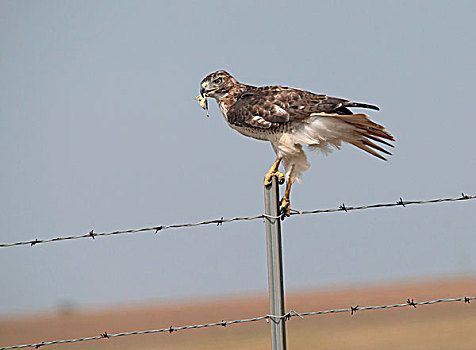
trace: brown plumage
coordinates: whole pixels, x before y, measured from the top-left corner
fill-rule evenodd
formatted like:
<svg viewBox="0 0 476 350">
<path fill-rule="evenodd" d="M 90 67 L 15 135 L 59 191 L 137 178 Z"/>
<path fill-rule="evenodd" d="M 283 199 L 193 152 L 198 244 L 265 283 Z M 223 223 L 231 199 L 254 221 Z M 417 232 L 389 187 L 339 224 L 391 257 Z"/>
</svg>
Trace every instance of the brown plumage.
<svg viewBox="0 0 476 350">
<path fill-rule="evenodd" d="M 299 179 L 301 173 L 309 168 L 303 147 L 308 146 L 312 149 L 319 149 L 325 153 L 331 152 L 331 147 L 340 148 L 342 142 L 347 142 L 381 159 L 386 160 L 383 155 L 391 155 L 390 152 L 375 143 L 376 142 L 386 146 L 393 147 L 388 141 L 394 141 L 393 136 L 382 126 L 370 120 L 366 114 L 353 114 L 349 108 L 362 108 L 380 110 L 377 106 L 348 100 L 283 86 L 271 86 L 257 87 L 240 83 L 226 71 L 217 71 L 204 78 L 201 83 L 201 103 L 206 102 L 206 96 L 215 98 L 225 119 L 230 126 L 242 134 L 257 139 L 270 141 L 277 156 L 277 166 L 282 161 L 285 168 L 289 187 L 292 182 Z"/>
</svg>

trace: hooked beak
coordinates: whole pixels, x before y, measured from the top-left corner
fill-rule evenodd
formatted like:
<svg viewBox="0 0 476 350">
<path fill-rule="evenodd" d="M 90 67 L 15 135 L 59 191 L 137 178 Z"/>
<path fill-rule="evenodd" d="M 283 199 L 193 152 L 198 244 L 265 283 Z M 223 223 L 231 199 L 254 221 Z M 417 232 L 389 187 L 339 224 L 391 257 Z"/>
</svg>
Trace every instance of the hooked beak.
<svg viewBox="0 0 476 350">
<path fill-rule="evenodd" d="M 211 92 L 212 93 L 214 92 L 219 89 L 217 88 L 219 87 L 214 88 L 210 88 L 209 82 L 206 81 L 201 84 L 200 95 L 203 97 L 209 97 Z"/>
<path fill-rule="evenodd" d="M 200 95 L 203 97 L 207 97 L 207 93 L 209 90 L 208 91 L 209 85 L 210 84 L 206 81 L 201 84 Z"/>
</svg>

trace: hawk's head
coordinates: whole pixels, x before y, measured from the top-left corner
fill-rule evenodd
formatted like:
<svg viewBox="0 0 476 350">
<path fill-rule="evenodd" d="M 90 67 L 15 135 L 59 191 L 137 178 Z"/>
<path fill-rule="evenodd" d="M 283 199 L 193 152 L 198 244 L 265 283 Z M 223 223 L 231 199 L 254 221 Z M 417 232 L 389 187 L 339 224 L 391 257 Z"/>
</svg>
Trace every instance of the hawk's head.
<svg viewBox="0 0 476 350">
<path fill-rule="evenodd" d="M 201 82 L 200 96 L 205 97 L 212 97 L 218 99 L 225 96 L 230 90 L 238 84 L 238 81 L 227 72 L 223 70 L 219 70 L 206 76 Z"/>
</svg>

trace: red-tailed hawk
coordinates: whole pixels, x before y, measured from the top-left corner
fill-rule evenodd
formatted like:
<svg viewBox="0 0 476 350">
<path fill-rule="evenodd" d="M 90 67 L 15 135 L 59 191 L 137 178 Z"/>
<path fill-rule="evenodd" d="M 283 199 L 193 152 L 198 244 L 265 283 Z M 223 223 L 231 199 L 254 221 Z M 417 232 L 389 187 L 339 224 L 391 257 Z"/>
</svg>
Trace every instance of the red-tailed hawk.
<svg viewBox="0 0 476 350">
<path fill-rule="evenodd" d="M 394 146 L 386 141 L 394 141 L 394 137 L 382 126 L 371 121 L 366 114 L 354 114 L 348 109 L 356 107 L 379 110 L 378 106 L 355 102 L 283 86 L 271 86 L 257 87 L 240 83 L 226 71 L 221 70 L 210 74 L 202 80 L 200 94 L 197 98 L 203 108 L 207 108 L 207 97 L 215 98 L 228 125 L 243 135 L 260 140 L 270 141 L 277 158 L 265 177 L 264 186 L 270 185 L 272 176 L 276 176 L 282 184 L 286 178 L 287 183 L 285 193 L 281 202 L 282 215 L 290 215 L 290 190 L 294 181 L 299 181 L 301 173 L 310 167 L 303 146 L 329 153 L 333 147 L 340 149 L 342 142 L 347 142 L 385 161 L 387 159 L 381 154 L 392 155 L 388 151 L 372 141 L 391 147 Z M 286 176 L 278 171 L 280 163 L 284 165 Z"/>
</svg>

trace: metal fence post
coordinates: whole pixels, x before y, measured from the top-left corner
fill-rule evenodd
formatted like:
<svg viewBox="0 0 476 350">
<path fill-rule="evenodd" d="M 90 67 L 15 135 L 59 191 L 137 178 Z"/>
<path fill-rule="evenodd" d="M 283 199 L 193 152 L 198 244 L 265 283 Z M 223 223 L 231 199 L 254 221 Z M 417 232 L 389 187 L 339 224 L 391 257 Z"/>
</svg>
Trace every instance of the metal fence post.
<svg viewBox="0 0 476 350">
<path fill-rule="evenodd" d="M 271 185 L 266 187 L 264 191 L 265 196 L 265 214 L 269 216 L 265 219 L 266 225 L 267 257 L 270 309 L 270 315 L 282 316 L 285 314 L 284 297 L 283 269 L 282 256 L 281 223 L 279 217 L 279 188 L 277 178 L 273 176 Z M 286 339 L 286 332 L 285 321 L 283 318 L 275 319 L 270 319 L 271 329 L 272 350 L 287 350 Z"/>
</svg>

